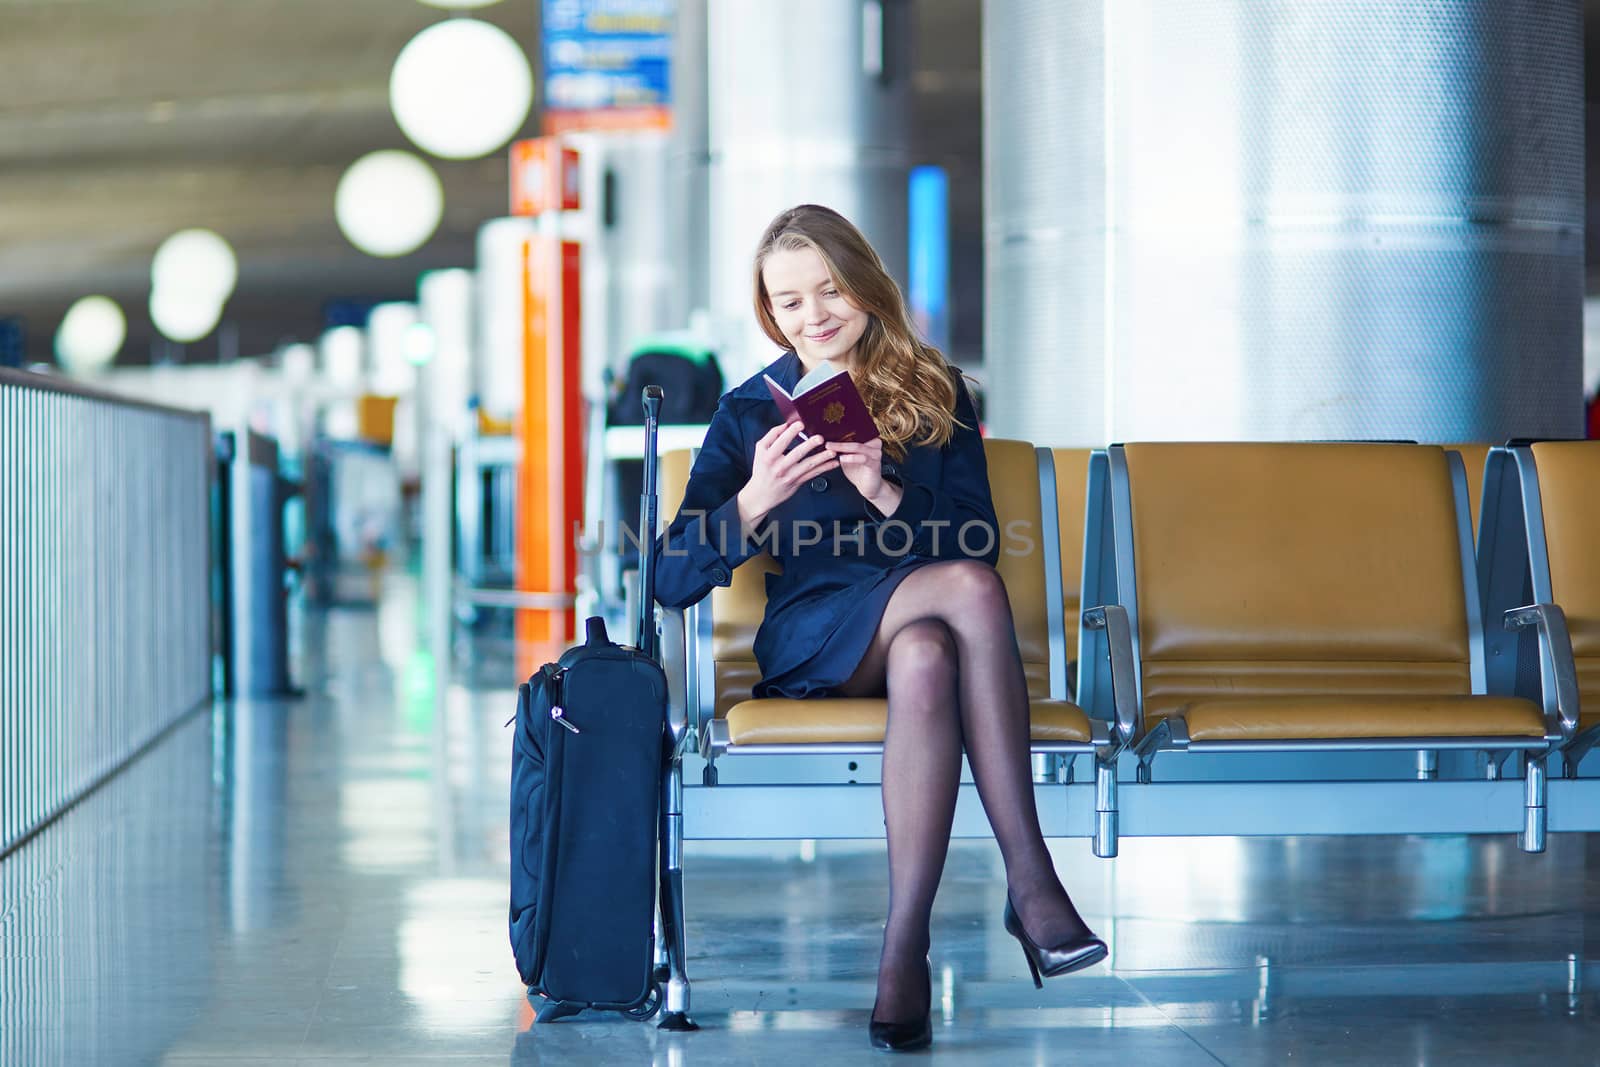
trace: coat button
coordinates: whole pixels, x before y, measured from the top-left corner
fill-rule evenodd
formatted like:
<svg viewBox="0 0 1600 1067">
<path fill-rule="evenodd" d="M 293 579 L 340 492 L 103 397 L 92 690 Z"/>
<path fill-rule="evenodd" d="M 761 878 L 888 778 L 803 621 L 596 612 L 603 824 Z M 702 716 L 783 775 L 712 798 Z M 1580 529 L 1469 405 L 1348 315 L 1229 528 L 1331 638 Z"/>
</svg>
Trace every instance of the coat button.
<svg viewBox="0 0 1600 1067">
<path fill-rule="evenodd" d="M 730 575 L 727 569 L 720 567 L 716 567 L 712 572 L 711 577 L 714 583 L 720 585 L 728 584 L 730 580 Z"/>
<path fill-rule="evenodd" d="M 809 484 L 810 489 L 816 492 L 823 492 L 827 490 L 829 483 L 825 477 L 818 476 L 812 479 Z"/>
</svg>

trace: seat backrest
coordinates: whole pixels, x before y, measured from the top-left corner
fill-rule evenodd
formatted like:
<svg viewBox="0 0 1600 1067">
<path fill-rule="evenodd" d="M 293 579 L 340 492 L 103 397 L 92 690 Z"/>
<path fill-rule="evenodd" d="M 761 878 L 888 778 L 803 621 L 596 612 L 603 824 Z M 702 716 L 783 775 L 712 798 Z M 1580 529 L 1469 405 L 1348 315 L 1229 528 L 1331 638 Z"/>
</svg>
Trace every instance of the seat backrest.
<svg viewBox="0 0 1600 1067">
<path fill-rule="evenodd" d="M 750 648 L 765 609 L 764 575 L 780 570 L 771 558 L 764 553 L 734 570 L 730 586 L 714 588 L 710 595 L 713 624 L 713 665 L 716 681 L 717 715 L 721 716 L 734 704 L 746 697 L 760 675 Z M 662 453 L 659 467 L 660 513 L 669 520 L 677 514 L 685 494 L 694 454 L 691 449 L 679 449 Z"/>
<path fill-rule="evenodd" d="M 685 494 L 694 454 L 693 449 L 676 449 L 664 452 L 660 456 L 658 470 L 659 512 L 664 525 L 672 520 L 680 508 Z"/>
<path fill-rule="evenodd" d="M 1144 444 L 1125 447 L 1130 487 L 1142 693 L 1147 724 L 1195 700 L 1225 694 L 1231 697 L 1331 694 L 1383 696 L 1461 695 L 1471 692 L 1471 652 L 1453 477 L 1444 451 L 1436 446 L 1341 444 Z"/>
<path fill-rule="evenodd" d="M 1464 464 L 1468 489 L 1472 531 L 1475 542 L 1476 541 L 1481 512 L 1486 460 L 1491 446 L 1487 444 L 1466 443 L 1464 444 L 1447 444 L 1441 447 L 1459 452 Z"/>
<path fill-rule="evenodd" d="M 1588 719 L 1600 710 L 1600 441 L 1540 442 L 1531 446 L 1537 471 L 1553 598 L 1565 612 L 1579 674 L 1580 708 Z"/>
<path fill-rule="evenodd" d="M 1049 697 L 1049 649 L 1042 518 L 1037 459 L 1034 447 L 1026 442 L 986 439 L 985 448 L 992 493 L 999 522 L 998 541 L 1001 555 L 997 566 L 1010 599 L 1030 695 L 1036 698 Z M 769 555 L 762 554 L 735 569 L 730 586 L 714 588 L 710 594 L 713 625 L 712 651 L 715 686 L 715 714 L 719 717 L 748 696 L 761 675 L 752 651 L 755 634 L 764 616 L 766 596 L 765 575 L 781 570 Z M 1028 525 L 1013 528 L 1028 535 L 1006 538 L 1007 523 L 1019 521 Z"/>
<path fill-rule="evenodd" d="M 1041 700 L 1050 697 L 1049 630 L 1044 531 L 1038 453 L 1033 445 L 1022 441 L 988 438 L 984 442 L 990 488 L 998 523 L 997 540 L 1000 554 L 996 566 L 1006 588 L 1030 697 Z M 1007 531 L 1028 531 L 1025 537 L 1007 536 Z"/>
<path fill-rule="evenodd" d="M 1081 594 L 1086 496 L 1089 458 L 1092 450 L 1085 448 L 1054 448 L 1052 452 L 1054 463 L 1063 596 L 1063 612 L 1067 657 L 1069 662 L 1077 659 Z"/>
<path fill-rule="evenodd" d="M 713 588 L 710 595 L 713 626 L 712 643 L 716 717 L 723 717 L 729 709 L 741 701 L 748 699 L 761 674 L 753 653 L 754 638 L 766 611 L 766 575 L 781 573 L 781 568 L 769 554 L 763 552 L 735 568 L 729 586 Z"/>
</svg>

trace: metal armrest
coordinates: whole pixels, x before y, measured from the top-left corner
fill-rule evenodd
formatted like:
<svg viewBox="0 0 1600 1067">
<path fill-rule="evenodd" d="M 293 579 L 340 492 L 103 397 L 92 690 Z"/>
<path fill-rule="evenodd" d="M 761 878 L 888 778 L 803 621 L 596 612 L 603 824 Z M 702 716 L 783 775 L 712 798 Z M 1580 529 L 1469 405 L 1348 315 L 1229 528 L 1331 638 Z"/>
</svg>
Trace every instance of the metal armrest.
<svg viewBox="0 0 1600 1067">
<path fill-rule="evenodd" d="M 1511 609 L 1505 612 L 1504 625 L 1507 630 L 1519 630 L 1531 626 L 1537 626 L 1540 651 L 1540 671 L 1541 691 L 1547 734 L 1565 740 L 1570 740 L 1577 730 L 1579 691 L 1574 656 L 1564 612 L 1557 604 L 1539 603 Z"/>
<path fill-rule="evenodd" d="M 668 727 L 672 739 L 674 758 L 680 757 L 686 746 L 694 745 L 694 729 L 690 701 L 691 682 L 689 668 L 686 620 L 682 609 L 663 608 L 658 605 L 656 609 L 656 623 L 659 636 L 659 652 L 668 687 Z"/>
<path fill-rule="evenodd" d="M 1117 748 L 1123 748 L 1143 735 L 1142 709 L 1138 705 L 1134 680 L 1134 664 L 1130 624 L 1126 608 L 1121 605 L 1102 605 L 1085 610 L 1082 615 L 1083 625 L 1089 630 L 1102 630 L 1106 632 L 1111 671 L 1114 709 L 1116 718 Z"/>
</svg>

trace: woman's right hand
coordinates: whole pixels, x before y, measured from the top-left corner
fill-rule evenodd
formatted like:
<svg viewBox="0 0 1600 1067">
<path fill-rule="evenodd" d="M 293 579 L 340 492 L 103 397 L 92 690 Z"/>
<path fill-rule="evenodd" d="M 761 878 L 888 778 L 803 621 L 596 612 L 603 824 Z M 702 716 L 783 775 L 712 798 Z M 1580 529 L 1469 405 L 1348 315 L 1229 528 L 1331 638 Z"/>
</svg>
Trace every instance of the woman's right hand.
<svg viewBox="0 0 1600 1067">
<path fill-rule="evenodd" d="M 840 467 L 837 457 L 822 447 L 824 443 L 820 436 L 813 435 L 791 450 L 788 446 L 796 440 L 803 428 L 802 424 L 798 420 L 771 428 L 756 444 L 750 479 L 737 496 L 741 524 L 752 530 L 775 508 L 816 476 Z"/>
</svg>

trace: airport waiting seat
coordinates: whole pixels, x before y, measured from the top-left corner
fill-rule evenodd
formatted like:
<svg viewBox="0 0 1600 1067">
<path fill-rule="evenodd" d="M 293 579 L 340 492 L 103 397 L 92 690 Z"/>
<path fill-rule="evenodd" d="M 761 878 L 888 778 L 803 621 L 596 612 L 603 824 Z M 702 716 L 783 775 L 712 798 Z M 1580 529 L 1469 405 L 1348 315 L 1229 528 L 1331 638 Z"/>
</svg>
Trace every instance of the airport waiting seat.
<svg viewBox="0 0 1600 1067">
<path fill-rule="evenodd" d="M 1130 444 L 1105 451 L 1087 528 L 1109 530 L 1116 560 L 1114 593 L 1085 612 L 1084 625 L 1105 633 L 1106 660 L 1095 662 L 1079 696 L 1094 713 L 1114 713 L 1139 757 L 1139 781 L 1149 782 L 1153 759 L 1164 751 L 1481 750 L 1489 754 L 1491 777 L 1509 752 L 1529 757 L 1522 847 L 1541 851 L 1546 827 L 1544 757 L 1568 732 L 1556 708 L 1512 695 L 1487 695 L 1465 472 L 1459 456 L 1434 446 L 1391 444 Z"/>
<path fill-rule="evenodd" d="M 887 721 L 886 699 L 756 699 L 750 693 L 760 674 L 751 647 L 765 608 L 765 575 L 778 567 L 765 553 L 736 568 L 729 586 L 718 587 L 685 614 L 683 653 L 687 697 L 705 767 L 704 784 L 717 784 L 717 761 L 732 757 L 816 754 L 880 754 Z M 1114 738 L 1105 720 L 1092 720 L 1066 697 L 1067 677 L 1060 609 L 1060 543 L 1054 529 L 1055 491 L 1050 453 L 1024 442 L 988 439 L 985 446 L 992 492 L 1000 527 L 1001 556 L 997 565 L 1011 603 L 1032 706 L 1032 749 L 1035 755 L 1062 761 L 1062 778 L 1070 782 L 1072 762 L 1079 754 L 1092 756 L 1101 794 L 1114 799 Z M 662 469 L 663 514 L 674 514 L 681 499 L 690 464 L 687 453 L 665 456 Z M 1107 803 L 1097 819 L 1096 848 L 1100 855 L 1115 855 L 1115 811 Z M 1028 538 L 1008 538 L 1007 530 L 1028 530 Z"/>
<path fill-rule="evenodd" d="M 1078 637 L 1084 552 L 1084 531 L 1086 487 L 1091 448 L 1055 448 L 1050 450 L 1056 486 L 1056 511 L 1062 573 L 1063 636 L 1068 667 L 1069 696 L 1075 695 L 1076 668 L 1078 656 Z"/>
<path fill-rule="evenodd" d="M 1575 721 L 1561 752 L 1566 776 L 1576 777 L 1581 760 L 1600 738 L 1600 441 L 1551 441 L 1492 449 L 1488 462 L 1482 539 L 1479 548 L 1479 578 L 1489 618 L 1504 614 L 1523 629 L 1488 632 L 1490 690 L 1538 698 L 1542 690 L 1565 683 L 1576 693 L 1568 702 Z M 1563 658 L 1562 639 L 1570 646 L 1571 660 Z M 1547 639 L 1545 629 L 1566 630 Z"/>
</svg>

